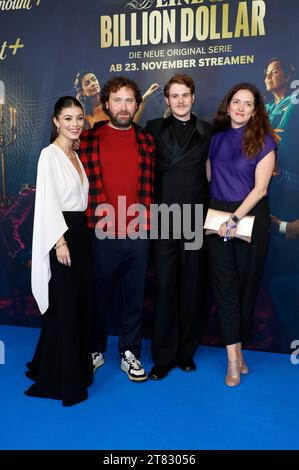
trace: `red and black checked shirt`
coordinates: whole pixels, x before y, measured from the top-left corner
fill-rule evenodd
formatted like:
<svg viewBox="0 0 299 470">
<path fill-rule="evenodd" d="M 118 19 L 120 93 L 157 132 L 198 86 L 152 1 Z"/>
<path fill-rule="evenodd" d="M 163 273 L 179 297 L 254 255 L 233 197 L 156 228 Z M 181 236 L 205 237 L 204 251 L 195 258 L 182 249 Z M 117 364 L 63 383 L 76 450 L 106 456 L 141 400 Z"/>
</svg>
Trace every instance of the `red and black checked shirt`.
<svg viewBox="0 0 299 470">
<path fill-rule="evenodd" d="M 99 130 L 101 126 L 105 125 L 109 121 L 102 121 L 95 124 L 92 129 L 88 129 L 81 134 L 80 155 L 81 160 L 89 180 L 89 187 L 88 206 L 86 212 L 88 227 L 94 228 L 99 221 L 99 217 L 94 214 L 98 205 L 107 202 L 102 179 L 100 160 L 100 147 Z M 150 230 L 150 206 L 154 201 L 154 174 L 155 152 L 155 145 L 152 136 L 135 124 L 133 124 L 136 134 L 136 141 L 138 152 L 138 170 L 137 203 L 142 204 L 146 207 L 147 212 L 146 217 L 146 225 L 143 229 Z"/>
</svg>

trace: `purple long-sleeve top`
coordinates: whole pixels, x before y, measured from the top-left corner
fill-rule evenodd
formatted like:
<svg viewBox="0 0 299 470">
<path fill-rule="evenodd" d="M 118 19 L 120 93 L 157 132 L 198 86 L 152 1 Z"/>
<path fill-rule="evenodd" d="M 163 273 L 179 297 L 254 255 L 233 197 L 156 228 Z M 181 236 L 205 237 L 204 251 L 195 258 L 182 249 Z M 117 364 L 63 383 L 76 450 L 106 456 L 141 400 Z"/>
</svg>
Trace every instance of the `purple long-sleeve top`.
<svg viewBox="0 0 299 470">
<path fill-rule="evenodd" d="M 209 157 L 211 164 L 211 175 L 210 194 L 211 198 L 224 201 L 239 201 L 244 200 L 254 187 L 255 183 L 255 172 L 257 164 L 271 151 L 277 148 L 275 141 L 271 135 L 266 135 L 264 141 L 265 146 L 259 152 L 255 158 L 250 159 L 244 154 L 242 146 L 245 126 L 238 128 L 232 128 L 214 135 L 210 146 Z"/>
</svg>

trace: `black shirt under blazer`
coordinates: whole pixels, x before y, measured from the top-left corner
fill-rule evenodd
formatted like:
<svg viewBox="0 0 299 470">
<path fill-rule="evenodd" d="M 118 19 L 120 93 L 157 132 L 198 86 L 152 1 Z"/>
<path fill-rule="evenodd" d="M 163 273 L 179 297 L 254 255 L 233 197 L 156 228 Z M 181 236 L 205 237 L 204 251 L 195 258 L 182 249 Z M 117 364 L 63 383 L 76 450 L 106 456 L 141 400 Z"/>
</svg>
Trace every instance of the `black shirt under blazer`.
<svg viewBox="0 0 299 470">
<path fill-rule="evenodd" d="M 175 129 L 173 123 L 174 118 L 171 116 L 165 119 L 161 118 L 152 120 L 147 123 L 146 129 L 154 138 L 156 146 L 155 203 L 165 203 L 169 205 L 173 203 L 186 204 L 205 203 L 208 199 L 208 183 L 206 175 L 206 163 L 212 132 L 212 126 L 208 122 L 201 120 L 192 113 L 191 118 L 194 123 L 194 128 L 187 141 L 181 149 L 175 135 Z"/>
</svg>

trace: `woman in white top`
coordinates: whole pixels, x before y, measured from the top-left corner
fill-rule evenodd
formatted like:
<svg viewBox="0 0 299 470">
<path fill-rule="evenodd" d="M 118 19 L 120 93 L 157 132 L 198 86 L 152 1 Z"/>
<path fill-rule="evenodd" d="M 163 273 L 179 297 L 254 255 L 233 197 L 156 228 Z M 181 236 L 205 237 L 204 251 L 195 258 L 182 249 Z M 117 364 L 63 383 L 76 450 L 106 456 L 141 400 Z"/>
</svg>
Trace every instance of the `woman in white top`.
<svg viewBox="0 0 299 470">
<path fill-rule="evenodd" d="M 82 165 L 73 148 L 73 141 L 79 138 L 84 125 L 84 115 L 81 103 L 74 97 L 66 96 L 59 99 L 54 106 L 52 143 L 42 150 L 38 164 L 32 250 L 32 291 L 43 317 L 40 337 L 32 361 L 27 364 L 28 368 L 26 375 L 35 382 L 24 394 L 32 396 L 60 399 L 65 407 L 84 401 L 88 396 L 87 387 L 92 381 L 92 360 L 88 349 L 89 329 L 89 276 L 90 264 L 89 241 L 85 220 L 89 183 Z"/>
</svg>

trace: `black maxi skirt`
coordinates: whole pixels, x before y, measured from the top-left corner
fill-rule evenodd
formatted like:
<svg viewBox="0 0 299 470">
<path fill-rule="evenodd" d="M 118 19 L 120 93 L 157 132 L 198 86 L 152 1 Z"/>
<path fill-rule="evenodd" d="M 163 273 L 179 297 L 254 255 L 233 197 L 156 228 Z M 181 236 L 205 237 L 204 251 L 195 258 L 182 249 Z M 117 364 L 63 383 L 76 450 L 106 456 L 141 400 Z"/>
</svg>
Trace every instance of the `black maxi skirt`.
<svg viewBox="0 0 299 470">
<path fill-rule="evenodd" d="M 267 198 L 265 196 L 247 215 L 254 215 L 255 219 L 251 243 L 235 238 L 225 242 L 217 235 L 206 235 L 206 244 L 208 252 L 211 281 L 214 297 L 216 302 L 218 319 L 222 338 L 225 345 L 234 344 L 238 342 L 248 342 L 252 340 L 254 314 L 257 297 L 267 255 L 270 230 L 270 216 Z M 234 212 L 242 202 L 225 202 L 212 199 L 209 206 L 213 209 Z"/>
<path fill-rule="evenodd" d="M 49 308 L 42 317 L 42 325 L 40 335 L 32 361 L 27 364 L 28 370 L 25 374 L 35 382 L 24 394 L 31 396 L 57 399 L 62 400 L 63 406 L 69 406 L 85 400 L 88 396 L 87 387 L 92 383 L 93 373 L 92 359 L 89 348 L 90 294 L 90 254 L 89 239 L 84 212 L 63 212 L 65 220 L 69 228 L 64 235 L 67 242 L 71 258 L 71 268 L 58 262 L 55 250 L 51 249 L 50 256 L 51 278 L 49 284 Z"/>
</svg>

